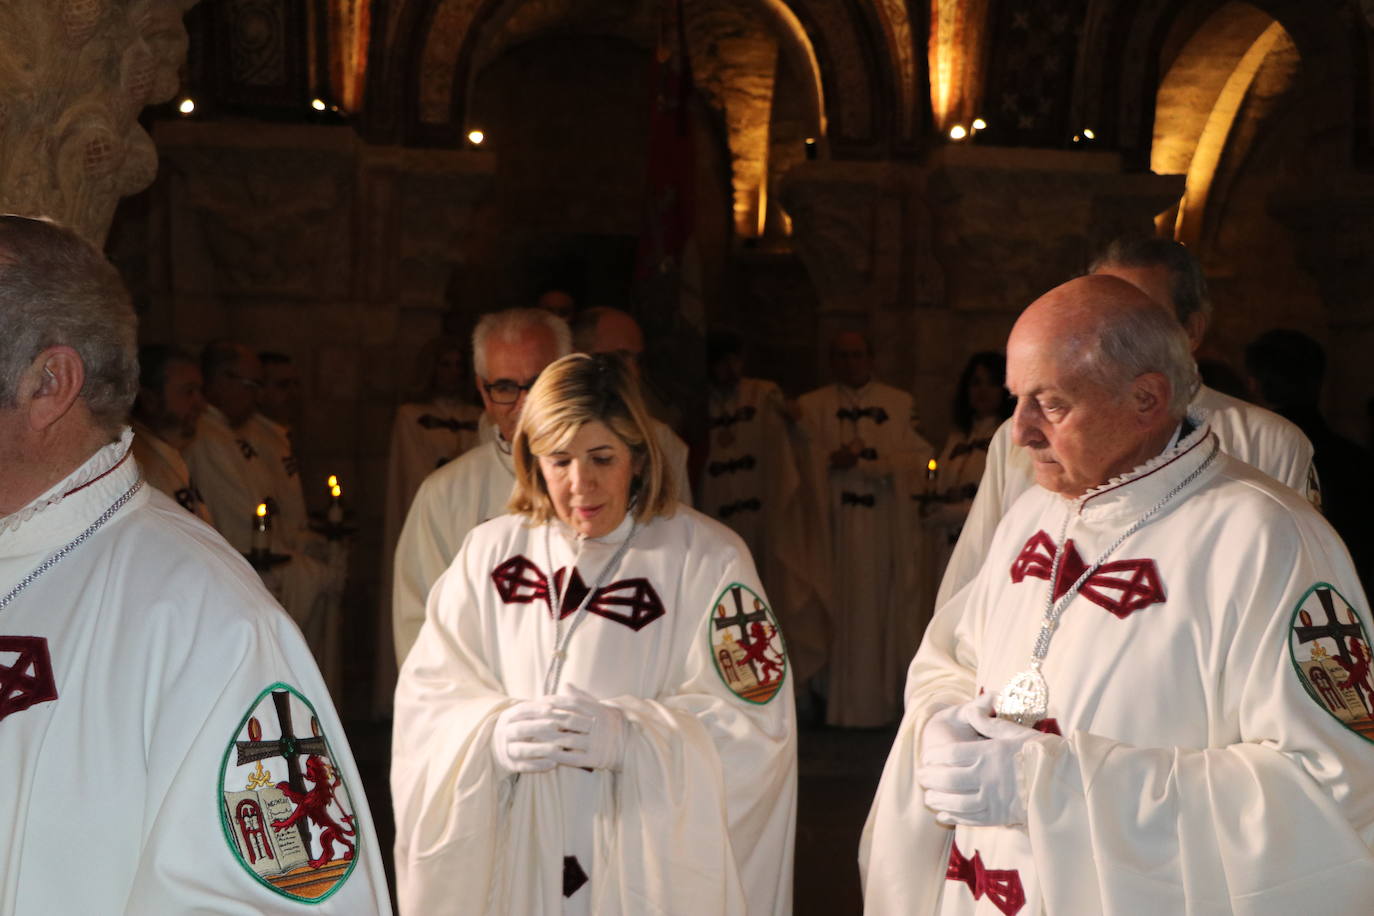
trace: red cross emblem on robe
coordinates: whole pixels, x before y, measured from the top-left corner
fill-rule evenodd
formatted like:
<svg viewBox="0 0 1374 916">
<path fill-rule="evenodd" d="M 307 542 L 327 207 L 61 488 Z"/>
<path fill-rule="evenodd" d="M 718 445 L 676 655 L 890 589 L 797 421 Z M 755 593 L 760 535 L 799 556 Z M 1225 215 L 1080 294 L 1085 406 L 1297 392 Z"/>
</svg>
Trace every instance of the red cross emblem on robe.
<svg viewBox="0 0 1374 916">
<path fill-rule="evenodd" d="M 588 604 L 588 611 L 638 631 L 664 615 L 666 609 L 648 579 L 637 577 L 613 582 L 599 589 Z M 517 555 L 499 565 L 492 573 L 492 579 L 503 602 L 510 604 L 525 604 L 543 601 L 553 614 L 552 599 L 546 575 L 537 565 L 522 555 Z M 570 582 L 564 587 L 566 569 L 561 568 L 554 573 L 562 598 L 562 605 L 557 614 L 558 619 L 573 615 L 589 590 L 575 567 Z"/>
<path fill-rule="evenodd" d="M 1106 562 L 1090 576 L 1080 590 L 1080 595 L 1122 619 L 1155 603 L 1162 603 L 1167 599 L 1154 559 L 1125 559 Z M 1051 537 L 1042 530 L 1031 536 L 1011 565 L 1010 572 L 1012 583 L 1019 583 L 1028 577 L 1050 580 L 1056 547 Z M 1058 600 L 1088 568 L 1072 539 L 1065 542 L 1057 580 L 1053 585 L 1053 598 Z"/>
<path fill-rule="evenodd" d="M 57 695 L 46 638 L 27 636 L 0 636 L 0 720 L 38 704 L 55 700 Z M 9 662 L 10 653 L 17 653 L 17 658 Z"/>
</svg>

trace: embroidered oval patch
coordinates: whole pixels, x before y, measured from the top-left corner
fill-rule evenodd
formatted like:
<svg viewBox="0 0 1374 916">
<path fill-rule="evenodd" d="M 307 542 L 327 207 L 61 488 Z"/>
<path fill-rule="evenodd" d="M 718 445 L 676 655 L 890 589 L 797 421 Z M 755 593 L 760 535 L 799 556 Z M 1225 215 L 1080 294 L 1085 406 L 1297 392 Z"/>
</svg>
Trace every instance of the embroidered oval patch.
<svg viewBox="0 0 1374 916">
<path fill-rule="evenodd" d="M 731 691 L 741 698 L 753 703 L 762 704 L 769 702 L 778 692 L 784 683 L 787 665 L 783 639 L 775 617 L 759 595 L 743 584 L 733 582 L 716 599 L 708 627 L 713 659 L 718 673 Z"/>
<path fill-rule="evenodd" d="M 1374 681 L 1371 677 L 1371 651 L 1369 638 L 1357 612 L 1332 585 L 1322 582 L 1313 586 L 1296 605 L 1291 622 L 1290 654 L 1309 695 L 1332 716 L 1367 740 L 1374 742 Z"/>
<path fill-rule="evenodd" d="M 261 883 L 280 895 L 299 901 L 322 901 L 339 889 L 357 864 L 357 827 L 350 794 L 333 762 L 328 740 L 308 699 L 287 684 L 275 683 L 264 690 L 247 711 L 227 749 L 220 776 L 221 819 L 228 844 L 244 868 Z"/>
</svg>

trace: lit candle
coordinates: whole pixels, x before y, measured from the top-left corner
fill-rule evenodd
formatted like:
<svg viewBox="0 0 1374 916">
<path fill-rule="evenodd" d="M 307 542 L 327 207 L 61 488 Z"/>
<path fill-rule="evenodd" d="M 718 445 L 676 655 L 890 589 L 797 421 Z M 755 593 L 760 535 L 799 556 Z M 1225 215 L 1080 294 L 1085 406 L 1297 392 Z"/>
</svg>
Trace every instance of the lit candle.
<svg viewBox="0 0 1374 916">
<path fill-rule="evenodd" d="M 933 480 L 936 478 L 937 470 L 937 461 L 932 457 L 928 462 L 927 467 L 927 480 Z"/>
<path fill-rule="evenodd" d="M 344 513 L 341 502 L 341 487 L 338 483 L 338 478 L 331 474 L 328 480 L 331 494 L 331 502 L 327 512 L 327 520 L 332 525 L 339 525 L 343 522 Z"/>
<path fill-rule="evenodd" d="M 256 556 L 261 556 L 270 552 L 270 517 L 266 503 L 260 503 L 257 507 L 252 522 L 252 529 L 251 552 Z"/>
</svg>

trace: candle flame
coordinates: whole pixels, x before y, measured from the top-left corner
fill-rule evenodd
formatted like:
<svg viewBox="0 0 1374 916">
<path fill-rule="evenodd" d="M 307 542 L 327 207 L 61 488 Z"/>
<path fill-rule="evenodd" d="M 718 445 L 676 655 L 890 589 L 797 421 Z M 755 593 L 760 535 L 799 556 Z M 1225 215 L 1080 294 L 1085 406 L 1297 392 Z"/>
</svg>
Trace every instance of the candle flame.
<svg viewBox="0 0 1374 916">
<path fill-rule="evenodd" d="M 268 513 L 267 505 L 264 503 L 260 503 L 256 509 L 256 514 L 258 518 L 266 517 Z"/>
<path fill-rule="evenodd" d="M 937 463 L 935 459 L 931 458 L 928 462 L 927 469 L 932 472 L 936 471 L 937 467 Z"/>
<path fill-rule="evenodd" d="M 341 495 L 341 487 L 336 484 L 331 486 L 331 496 L 338 499 Z"/>
<path fill-rule="evenodd" d="M 327 486 L 333 488 L 338 486 L 338 480 L 337 476 L 330 474 L 327 480 Z"/>
</svg>

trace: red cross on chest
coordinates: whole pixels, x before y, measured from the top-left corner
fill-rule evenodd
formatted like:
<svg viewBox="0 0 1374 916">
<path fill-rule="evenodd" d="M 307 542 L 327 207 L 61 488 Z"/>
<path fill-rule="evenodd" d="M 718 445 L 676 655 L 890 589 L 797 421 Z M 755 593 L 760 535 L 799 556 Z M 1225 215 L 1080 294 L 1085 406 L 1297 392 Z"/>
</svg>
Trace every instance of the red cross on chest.
<svg viewBox="0 0 1374 916">
<path fill-rule="evenodd" d="M 1156 562 L 1152 558 L 1116 560 L 1104 563 L 1083 584 L 1079 595 L 1122 619 L 1153 604 L 1165 602 L 1166 597 Z M 1037 532 L 1029 538 L 1011 565 L 1010 574 L 1013 583 L 1021 583 L 1026 577 L 1050 580 L 1056 547 L 1051 537 L 1042 530 Z M 1053 586 L 1053 598 L 1058 600 L 1088 568 L 1071 538 L 1065 542 L 1057 578 Z"/>
<path fill-rule="evenodd" d="M 0 636 L 0 720 L 35 705 L 57 699 L 57 693 L 46 639 L 41 637 L 23 636 Z M 10 653 L 18 653 L 13 662 L 8 661 Z"/>
<path fill-rule="evenodd" d="M 665 614 L 663 603 L 648 579 L 637 577 L 613 582 L 599 589 L 588 604 L 588 612 L 622 624 L 637 632 Z M 542 601 L 552 610 L 553 601 L 546 574 L 528 558 L 518 555 L 500 564 L 490 575 L 502 601 L 507 604 L 527 604 Z M 561 568 L 553 574 L 563 600 L 557 615 L 560 620 L 574 613 L 589 590 L 575 567 L 565 588 L 566 569 Z"/>
</svg>

